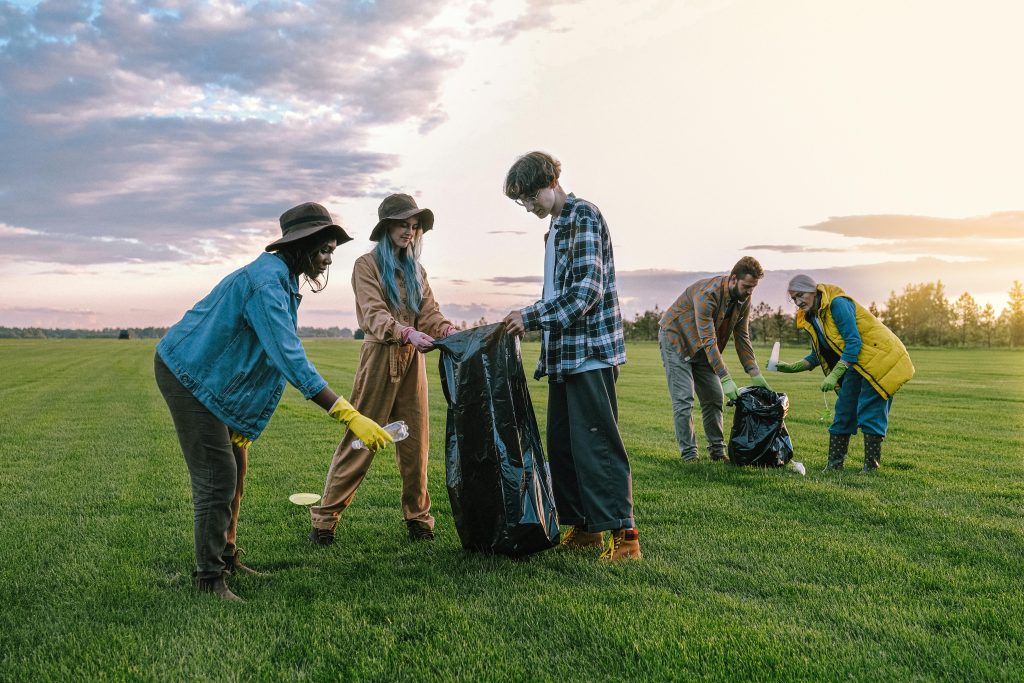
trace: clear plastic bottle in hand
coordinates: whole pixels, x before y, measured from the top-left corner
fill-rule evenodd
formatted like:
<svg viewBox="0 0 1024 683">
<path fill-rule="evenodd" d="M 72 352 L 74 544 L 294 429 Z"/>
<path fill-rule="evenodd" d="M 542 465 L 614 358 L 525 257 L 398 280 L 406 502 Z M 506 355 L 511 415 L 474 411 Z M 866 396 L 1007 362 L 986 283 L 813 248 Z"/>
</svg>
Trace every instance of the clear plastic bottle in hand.
<svg viewBox="0 0 1024 683">
<path fill-rule="evenodd" d="M 392 439 L 396 442 L 403 440 L 409 436 L 409 431 L 405 422 L 401 420 L 387 424 L 382 428 L 387 432 L 394 438 Z M 353 449 L 361 449 L 365 447 L 364 443 L 360 439 L 356 438 L 352 443 Z"/>
</svg>

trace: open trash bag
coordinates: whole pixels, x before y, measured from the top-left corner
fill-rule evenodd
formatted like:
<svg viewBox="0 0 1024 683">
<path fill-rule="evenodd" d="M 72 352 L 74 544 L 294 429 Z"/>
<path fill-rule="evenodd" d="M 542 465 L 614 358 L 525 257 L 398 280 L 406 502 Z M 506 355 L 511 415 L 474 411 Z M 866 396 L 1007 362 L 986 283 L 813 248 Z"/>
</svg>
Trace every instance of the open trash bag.
<svg viewBox="0 0 1024 683">
<path fill-rule="evenodd" d="M 441 382 L 448 405 L 445 448 L 446 480 L 457 532 L 465 549 L 518 557 L 546 549 L 558 544 L 559 530 L 549 472 L 522 364 L 518 338 L 505 334 L 501 323 L 466 330 L 433 343 L 442 352 L 439 364 Z"/>
<path fill-rule="evenodd" d="M 734 464 L 767 467 L 782 467 L 790 461 L 793 455 L 793 447 L 784 419 L 788 412 L 789 403 L 787 395 L 762 387 L 746 387 L 740 390 L 739 398 L 729 403 L 736 406 L 728 448 L 729 461 Z"/>
</svg>

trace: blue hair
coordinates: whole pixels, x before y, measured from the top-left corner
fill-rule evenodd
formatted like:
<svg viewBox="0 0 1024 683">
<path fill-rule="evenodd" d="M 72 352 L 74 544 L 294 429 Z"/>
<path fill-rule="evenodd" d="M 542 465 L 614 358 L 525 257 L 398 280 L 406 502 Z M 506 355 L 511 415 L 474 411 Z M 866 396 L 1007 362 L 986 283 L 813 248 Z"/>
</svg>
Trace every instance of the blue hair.
<svg viewBox="0 0 1024 683">
<path fill-rule="evenodd" d="M 408 308 L 417 316 L 421 310 L 423 285 L 419 266 L 413 253 L 413 246 L 401 249 L 397 255 L 386 232 L 375 246 L 375 259 L 379 272 L 385 297 L 391 310 L 396 313 L 401 309 L 396 273 L 401 272 L 406 289 Z"/>
</svg>

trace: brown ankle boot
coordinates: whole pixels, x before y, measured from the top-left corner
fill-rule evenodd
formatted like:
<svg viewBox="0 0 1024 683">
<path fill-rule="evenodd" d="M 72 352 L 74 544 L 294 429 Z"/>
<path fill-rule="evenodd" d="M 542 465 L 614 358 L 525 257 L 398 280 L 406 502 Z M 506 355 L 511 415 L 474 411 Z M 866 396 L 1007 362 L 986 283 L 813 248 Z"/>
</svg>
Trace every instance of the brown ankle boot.
<svg viewBox="0 0 1024 683">
<path fill-rule="evenodd" d="M 599 559 L 602 561 L 615 562 L 629 559 L 634 560 L 643 559 L 638 539 L 638 529 L 632 528 L 630 529 L 620 529 L 613 532 L 605 549 Z"/>
<path fill-rule="evenodd" d="M 236 602 L 245 602 L 244 600 L 232 592 L 227 586 L 222 576 L 207 578 L 199 578 L 196 583 L 199 591 L 212 593 L 218 596 L 221 600 Z"/>
<path fill-rule="evenodd" d="M 572 526 L 562 537 L 559 545 L 563 548 L 575 550 L 588 549 L 600 549 L 604 545 L 602 532 L 587 532 L 584 527 L 576 526 Z"/>
<path fill-rule="evenodd" d="M 225 566 L 224 572 L 228 575 L 244 575 L 256 577 L 268 576 L 268 572 L 260 572 L 242 563 L 240 559 L 245 550 L 237 547 L 232 555 L 226 555 L 222 556 Z"/>
</svg>

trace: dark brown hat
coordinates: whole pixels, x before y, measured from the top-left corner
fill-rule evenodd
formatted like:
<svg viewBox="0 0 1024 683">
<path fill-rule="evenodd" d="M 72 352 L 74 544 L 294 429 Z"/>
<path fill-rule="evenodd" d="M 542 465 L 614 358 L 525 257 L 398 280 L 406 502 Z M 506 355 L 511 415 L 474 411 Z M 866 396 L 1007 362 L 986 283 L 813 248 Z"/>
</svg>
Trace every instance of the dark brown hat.
<svg viewBox="0 0 1024 683">
<path fill-rule="evenodd" d="M 339 246 L 353 239 L 345 231 L 340 225 L 335 224 L 327 209 L 318 203 L 307 202 L 291 208 L 281 215 L 279 220 L 282 233 L 282 237 L 266 246 L 265 251 L 276 251 L 284 245 L 304 238 L 324 230 L 329 230 Z"/>
<path fill-rule="evenodd" d="M 378 241 L 384 233 L 387 221 L 392 220 L 403 220 L 416 215 L 420 215 L 419 226 L 423 233 L 433 228 L 434 216 L 431 210 L 425 208 L 420 210 L 414 198 L 407 194 L 398 193 L 390 195 L 378 206 L 378 215 L 379 221 L 372 231 L 369 240 Z"/>
</svg>

